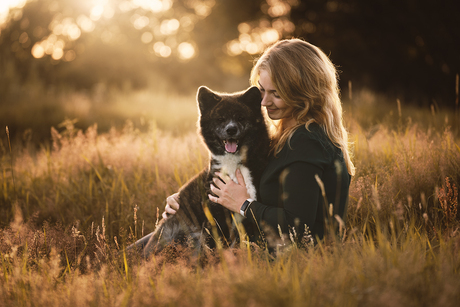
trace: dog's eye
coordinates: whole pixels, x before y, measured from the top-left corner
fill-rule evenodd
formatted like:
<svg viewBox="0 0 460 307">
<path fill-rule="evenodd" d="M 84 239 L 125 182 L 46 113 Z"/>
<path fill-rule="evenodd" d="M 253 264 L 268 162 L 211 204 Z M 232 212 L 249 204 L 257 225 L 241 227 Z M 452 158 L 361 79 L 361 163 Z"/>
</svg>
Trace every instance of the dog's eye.
<svg viewBox="0 0 460 307">
<path fill-rule="evenodd" d="M 226 120 L 222 117 L 219 117 L 218 120 L 219 122 L 223 122 Z"/>
<path fill-rule="evenodd" d="M 239 122 L 244 121 L 244 117 L 240 116 L 239 118 L 238 116 L 238 121 L 241 121 Z"/>
</svg>

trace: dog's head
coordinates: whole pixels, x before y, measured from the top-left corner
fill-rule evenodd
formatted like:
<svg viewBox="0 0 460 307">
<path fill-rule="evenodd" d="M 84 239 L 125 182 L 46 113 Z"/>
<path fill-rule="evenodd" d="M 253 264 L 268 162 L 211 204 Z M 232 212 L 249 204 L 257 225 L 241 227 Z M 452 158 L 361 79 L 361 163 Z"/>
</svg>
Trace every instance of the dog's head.
<svg viewBox="0 0 460 307">
<path fill-rule="evenodd" d="M 203 86 L 198 89 L 197 98 L 200 114 L 200 129 L 205 142 L 213 154 L 221 155 L 227 153 L 235 154 L 253 138 L 248 135 L 252 133 L 258 133 L 252 128 L 264 122 L 261 110 L 261 95 L 258 87 L 251 87 L 245 91 L 232 94 L 223 94 L 214 92 Z"/>
</svg>

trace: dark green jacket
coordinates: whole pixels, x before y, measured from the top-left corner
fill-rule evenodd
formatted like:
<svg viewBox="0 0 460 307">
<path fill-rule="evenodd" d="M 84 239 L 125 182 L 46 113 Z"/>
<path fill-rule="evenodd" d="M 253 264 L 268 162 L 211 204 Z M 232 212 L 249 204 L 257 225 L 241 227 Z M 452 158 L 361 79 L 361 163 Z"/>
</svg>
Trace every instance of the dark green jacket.
<svg viewBox="0 0 460 307">
<path fill-rule="evenodd" d="M 341 149 L 333 145 L 322 128 L 318 124 L 314 123 L 309 125 L 309 131 L 304 127 L 298 128 L 294 133 L 289 143 L 287 142 L 281 151 L 276 157 L 272 156 L 262 176 L 260 184 L 260 200 L 252 203 L 247 213 L 249 223 L 261 225 L 262 221 L 272 227 L 278 234 L 278 224 L 284 233 L 289 233 L 289 229 L 295 226 L 297 235 L 301 237 L 305 230 L 304 225 L 308 226 L 314 238 L 322 239 L 324 235 L 324 228 L 326 215 L 325 202 L 315 176 L 317 174 L 324 184 L 328 204 L 333 203 L 334 214 L 338 214 L 345 222 L 349 188 L 351 177 L 348 173 Z"/>
</svg>

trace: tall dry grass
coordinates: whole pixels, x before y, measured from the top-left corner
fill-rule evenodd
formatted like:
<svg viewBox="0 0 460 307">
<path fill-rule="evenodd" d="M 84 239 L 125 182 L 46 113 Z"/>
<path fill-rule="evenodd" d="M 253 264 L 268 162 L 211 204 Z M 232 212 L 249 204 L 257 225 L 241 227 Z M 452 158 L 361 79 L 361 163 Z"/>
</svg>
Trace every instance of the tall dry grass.
<svg viewBox="0 0 460 307">
<path fill-rule="evenodd" d="M 352 181 L 346 229 L 322 243 L 306 249 L 286 242 L 271 253 L 251 244 L 228 250 L 203 251 L 200 263 L 192 251 L 178 248 L 145 261 L 126 253 L 123 247 L 154 228 L 158 209 L 162 211 L 165 197 L 175 191 L 207 163 L 207 153 L 193 128 L 178 135 L 149 123 L 143 131 L 128 121 L 122 129 L 113 128 L 107 133 L 99 133 L 95 125 L 82 132 L 71 120 L 64 121 L 60 130 L 52 129 L 52 142 L 37 149 L 26 146 L 10 150 L 5 137 L 1 142 L 0 213 L 0 305 L 119 306 L 165 305 L 172 306 L 233 306 L 242 305 L 265 306 L 303 306 L 307 305 L 348 306 L 418 306 L 422 305 L 455 306 L 460 301 L 458 192 L 460 168 L 460 148 L 453 115 L 435 108 L 422 110 L 390 103 L 364 92 L 346 105 L 345 121 L 351 130 L 357 172 Z"/>
</svg>

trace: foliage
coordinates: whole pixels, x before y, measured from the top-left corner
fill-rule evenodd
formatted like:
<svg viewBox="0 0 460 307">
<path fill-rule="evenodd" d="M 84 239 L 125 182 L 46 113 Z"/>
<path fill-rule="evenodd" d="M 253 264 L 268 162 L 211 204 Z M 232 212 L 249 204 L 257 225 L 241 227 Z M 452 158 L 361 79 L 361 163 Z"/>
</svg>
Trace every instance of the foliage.
<svg viewBox="0 0 460 307">
<path fill-rule="evenodd" d="M 141 88 L 152 84 L 147 80 L 153 75 L 179 91 L 190 92 L 202 84 L 228 91 L 240 89 L 246 83 L 253 59 L 268 45 L 280 38 L 301 37 L 322 48 L 342 71 L 340 85 L 344 88 L 351 80 L 355 87 L 368 88 L 425 105 L 433 104 L 452 105 L 455 98 L 452 88 L 458 73 L 459 59 L 457 55 L 459 26 L 457 21 L 458 1 L 444 0 L 441 4 L 428 0 L 411 1 L 321 0 L 231 0 L 103 0 L 25 0 L 16 2 L 18 7 L 10 9 L 6 23 L 2 17 L 4 5 L 0 9 L 0 93 L 5 96 L 11 86 L 22 86 L 25 80 L 38 79 L 49 87 L 64 83 L 75 88 L 89 90 L 101 83 L 111 86 Z"/>
</svg>

